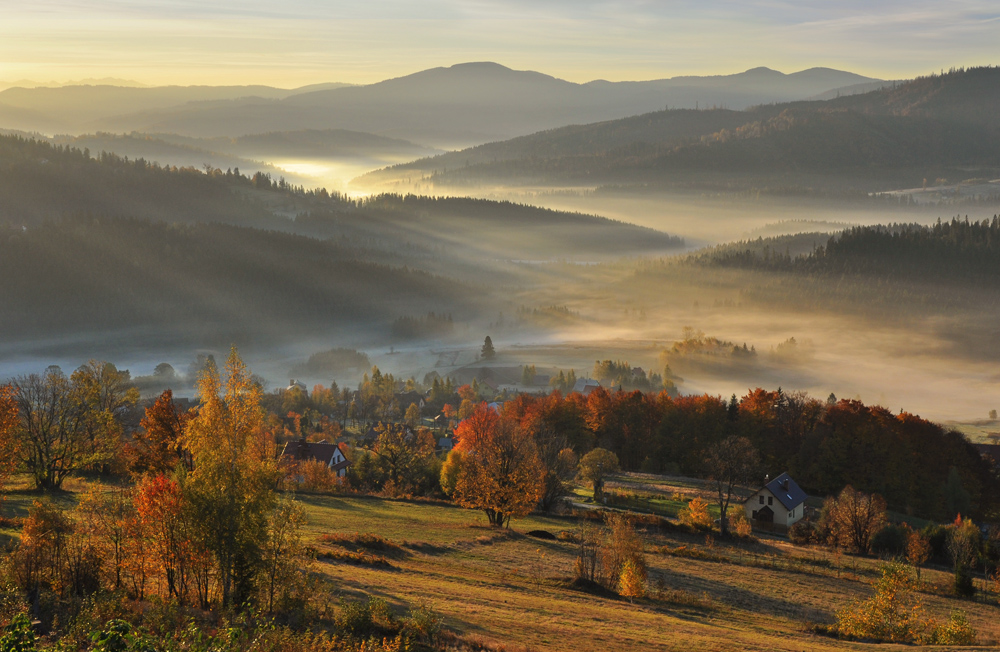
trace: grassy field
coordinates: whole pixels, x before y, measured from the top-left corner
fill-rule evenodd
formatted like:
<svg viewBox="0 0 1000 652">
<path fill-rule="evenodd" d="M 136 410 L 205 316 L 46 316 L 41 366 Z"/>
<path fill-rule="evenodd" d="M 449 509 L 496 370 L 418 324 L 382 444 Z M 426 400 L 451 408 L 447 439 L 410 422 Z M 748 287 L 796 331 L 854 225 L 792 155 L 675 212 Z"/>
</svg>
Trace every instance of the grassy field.
<svg viewBox="0 0 1000 652">
<path fill-rule="evenodd" d="M 833 623 L 835 610 L 869 594 L 869 584 L 877 572 L 877 561 L 832 553 L 824 549 L 796 547 L 778 538 L 764 538 L 753 544 L 727 544 L 708 534 L 644 534 L 649 569 L 648 596 L 631 603 L 614 595 L 581 591 L 571 583 L 578 545 L 569 540 L 579 525 L 571 516 L 534 516 L 513 521 L 510 531 L 490 529 L 484 514 L 437 502 L 416 502 L 373 497 L 299 495 L 309 517 L 303 539 L 319 553 L 313 567 L 322 581 L 318 600 L 335 609 L 342 600 L 355 600 L 367 595 L 385 598 L 399 614 L 413 607 L 427 606 L 443 617 L 446 627 L 461 635 L 510 650 L 571 650 L 578 652 L 617 650 L 848 650 L 877 649 L 874 645 L 837 640 L 814 632 L 815 625 Z M 946 595 L 952 577 L 943 569 L 924 569 L 921 602 L 930 615 L 943 621 L 954 607 L 964 609 L 986 645 L 996 645 L 1000 637 L 997 605 L 957 600 Z M 25 479 L 18 479 L 3 506 L 4 517 L 23 516 L 36 496 Z M 369 549 L 368 562 L 347 559 L 348 544 L 366 533 L 389 540 Z M 92 482 L 76 478 L 52 498 L 69 508 Z M 567 540 L 541 540 L 526 533 L 541 529 Z M 9 543 L 18 534 L 11 523 L 0 534 Z M 698 493 L 699 487 L 671 484 L 670 489 Z M 904 649 L 900 646 L 879 645 L 880 650 Z"/>
<path fill-rule="evenodd" d="M 399 609 L 423 604 L 443 615 L 450 629 L 518 649 L 594 651 L 601 650 L 821 650 L 870 649 L 870 645 L 840 641 L 813 633 L 813 625 L 833 622 L 835 610 L 869 593 L 868 584 L 875 575 L 876 561 L 835 555 L 824 550 L 798 548 L 774 539 L 752 546 L 730 547 L 703 535 L 646 535 L 652 597 L 631 603 L 622 599 L 577 591 L 570 586 L 577 549 L 572 542 L 538 540 L 523 533 L 541 528 L 554 534 L 576 529 L 571 518 L 533 517 L 514 521 L 510 532 L 490 530 L 483 514 L 446 505 L 356 497 L 302 497 L 309 514 L 308 535 L 323 551 L 322 534 L 376 533 L 401 545 L 403 550 L 388 557 L 391 568 L 321 560 L 316 567 L 332 581 L 336 595 L 348 598 L 365 594 L 383 597 Z M 993 644 L 1000 638 L 996 606 L 941 597 L 951 578 L 946 572 L 930 569 L 922 573 L 928 589 L 920 598 L 930 614 L 942 620 L 957 606 L 967 611 L 983 642 Z"/>
</svg>

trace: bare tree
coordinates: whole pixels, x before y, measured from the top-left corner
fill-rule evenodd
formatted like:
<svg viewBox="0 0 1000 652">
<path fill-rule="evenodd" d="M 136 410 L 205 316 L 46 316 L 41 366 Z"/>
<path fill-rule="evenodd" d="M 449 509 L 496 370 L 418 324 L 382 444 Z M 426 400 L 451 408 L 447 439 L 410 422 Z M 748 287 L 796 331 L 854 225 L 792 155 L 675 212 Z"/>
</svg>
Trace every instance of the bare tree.
<svg viewBox="0 0 1000 652">
<path fill-rule="evenodd" d="M 886 524 L 886 502 L 879 494 L 864 494 L 848 484 L 832 503 L 827 511 L 831 529 L 839 544 L 851 547 L 859 553 L 866 554 L 870 551 L 872 536 Z"/>
<path fill-rule="evenodd" d="M 732 435 L 711 447 L 705 460 L 707 470 L 716 487 L 718 504 L 720 509 L 720 533 L 725 537 L 728 533 L 728 510 L 734 490 L 738 486 L 749 484 L 755 476 L 759 463 L 759 454 L 748 438 Z"/>
</svg>

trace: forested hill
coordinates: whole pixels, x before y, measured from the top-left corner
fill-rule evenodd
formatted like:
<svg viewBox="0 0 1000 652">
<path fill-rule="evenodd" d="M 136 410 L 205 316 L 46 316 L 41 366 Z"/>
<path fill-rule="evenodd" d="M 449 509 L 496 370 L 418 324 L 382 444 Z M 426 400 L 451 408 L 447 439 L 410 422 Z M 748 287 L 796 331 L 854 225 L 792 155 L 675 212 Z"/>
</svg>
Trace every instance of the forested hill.
<svg viewBox="0 0 1000 652">
<path fill-rule="evenodd" d="M 857 275 L 887 278 L 931 281 L 943 283 L 979 284 L 992 287 L 1000 286 L 1000 216 L 994 216 L 992 220 L 973 221 L 954 219 L 927 226 L 910 224 L 854 227 L 834 236 L 809 254 L 797 256 L 786 253 L 785 243 L 781 238 L 721 246 L 693 258 L 701 264 L 716 266 L 834 276 Z"/>
<path fill-rule="evenodd" d="M 368 249 L 404 252 L 418 246 L 428 256 L 446 243 L 452 246 L 447 252 L 458 253 L 458 248 L 493 258 L 526 258 L 620 256 L 681 246 L 683 241 L 653 230 L 589 215 L 560 212 L 509 203 L 459 198 L 434 199 L 411 196 L 384 195 L 365 200 L 353 200 L 323 191 L 307 191 L 259 173 L 250 178 L 235 170 L 172 168 L 102 152 L 95 160 L 88 151 L 15 136 L 0 136 L 0 223 L 29 227 L 48 221 L 85 216 L 142 218 L 172 223 L 217 222 L 256 227 L 348 241 Z"/>
<path fill-rule="evenodd" d="M 1000 117 L 995 109 L 1000 98 L 1000 68 L 976 68 L 925 78 L 857 96 L 761 106 L 743 111 L 662 111 L 627 119 L 559 129 L 423 160 L 369 174 L 358 183 L 434 182 L 445 186 L 496 182 L 535 184 L 685 184 L 697 179 L 732 185 L 735 179 L 753 179 L 756 184 L 792 183 L 835 186 L 846 177 L 857 191 L 868 192 L 896 188 L 901 184 L 920 185 L 925 178 L 959 178 L 971 176 L 990 176 L 1000 171 Z"/>
<path fill-rule="evenodd" d="M 136 335 L 154 340 L 169 332 L 170 339 L 204 341 L 200 338 L 221 338 L 221 344 L 260 336 L 278 342 L 306 333 L 319 333 L 349 327 L 386 328 L 399 316 L 434 311 L 468 314 L 475 304 L 472 290 L 459 282 L 422 272 L 359 261 L 352 251 L 332 243 L 295 235 L 220 224 L 169 225 L 133 219 L 91 218 L 26 228 L 0 229 L 0 274 L 11 281 L 0 287 L 0 305 L 4 305 L 3 336 L 15 338 L 140 328 Z"/>
</svg>

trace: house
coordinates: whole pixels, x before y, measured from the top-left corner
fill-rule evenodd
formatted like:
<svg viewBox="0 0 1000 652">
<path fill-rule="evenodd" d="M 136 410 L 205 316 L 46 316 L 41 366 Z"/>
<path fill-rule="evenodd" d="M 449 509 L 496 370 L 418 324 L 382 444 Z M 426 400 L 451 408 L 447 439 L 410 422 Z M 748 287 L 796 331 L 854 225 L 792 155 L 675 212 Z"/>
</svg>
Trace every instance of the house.
<svg viewBox="0 0 1000 652">
<path fill-rule="evenodd" d="M 318 460 L 324 462 L 339 477 L 345 477 L 350 463 L 347 457 L 348 446 L 344 443 L 335 444 L 324 442 L 308 442 L 304 438 L 286 443 L 281 456 L 281 463 L 293 464 L 299 461 L 312 460 Z"/>
<path fill-rule="evenodd" d="M 755 525 L 775 525 L 788 527 L 804 517 L 806 494 L 787 473 L 783 473 L 768 482 L 759 490 L 745 501 L 744 506 L 747 518 Z"/>
<path fill-rule="evenodd" d="M 395 393 L 395 399 L 401 413 L 404 414 L 411 405 L 416 404 L 418 408 L 422 410 L 425 406 L 425 397 L 416 391 Z"/>
<path fill-rule="evenodd" d="M 601 387 L 600 383 L 596 380 L 588 378 L 578 378 L 571 392 L 577 392 L 587 396 L 597 388 Z"/>
<path fill-rule="evenodd" d="M 438 439 L 437 446 L 437 450 L 446 452 L 452 450 L 454 445 L 454 439 L 447 437 L 442 437 Z"/>
<path fill-rule="evenodd" d="M 289 384 L 285 391 L 291 392 L 296 390 L 304 392 L 308 394 L 308 390 L 305 384 L 298 380 L 294 379 L 290 379 Z"/>
</svg>

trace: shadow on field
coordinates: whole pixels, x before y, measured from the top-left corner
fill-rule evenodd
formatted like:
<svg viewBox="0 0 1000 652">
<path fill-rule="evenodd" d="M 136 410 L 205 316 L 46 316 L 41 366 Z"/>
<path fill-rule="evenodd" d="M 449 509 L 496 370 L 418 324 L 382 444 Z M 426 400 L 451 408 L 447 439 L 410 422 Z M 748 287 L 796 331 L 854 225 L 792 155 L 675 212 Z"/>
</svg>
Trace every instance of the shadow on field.
<svg viewBox="0 0 1000 652">
<path fill-rule="evenodd" d="M 706 594 L 713 600 L 731 607 L 755 613 L 765 613 L 777 616 L 813 622 L 826 620 L 830 617 L 827 612 L 790 600 L 781 599 L 701 576 L 678 572 L 670 569 L 657 569 L 656 573 L 662 576 L 666 587 L 682 589 L 695 594 Z M 769 581 L 762 577 L 761 582 Z"/>
</svg>

